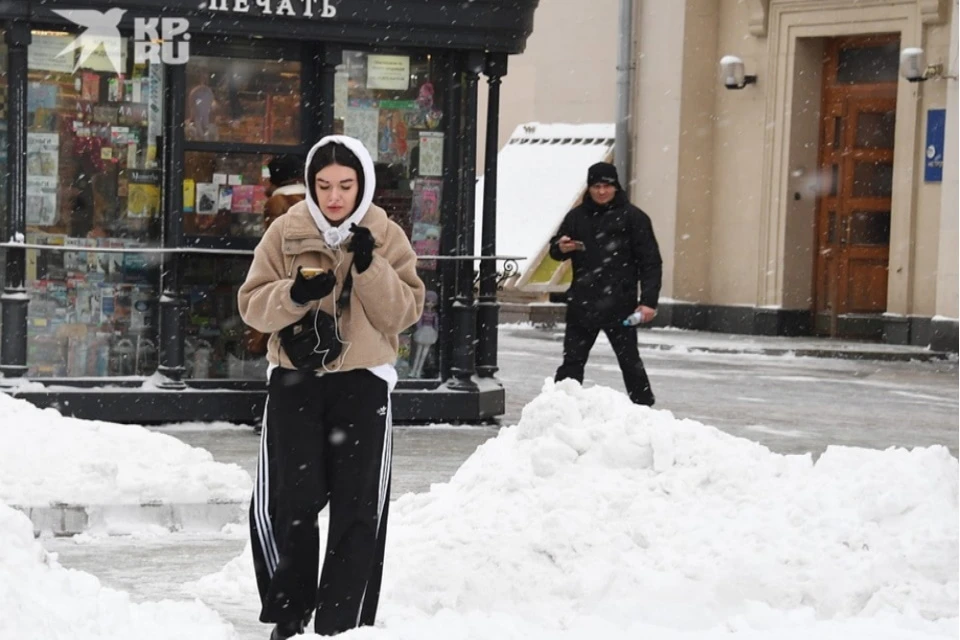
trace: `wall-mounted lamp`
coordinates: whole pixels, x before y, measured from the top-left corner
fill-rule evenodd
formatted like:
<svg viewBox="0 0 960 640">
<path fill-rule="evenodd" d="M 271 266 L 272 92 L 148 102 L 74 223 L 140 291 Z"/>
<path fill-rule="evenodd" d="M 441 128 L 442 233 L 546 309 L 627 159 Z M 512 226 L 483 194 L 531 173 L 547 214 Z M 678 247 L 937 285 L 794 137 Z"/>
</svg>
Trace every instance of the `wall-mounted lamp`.
<svg viewBox="0 0 960 640">
<path fill-rule="evenodd" d="M 721 79 L 726 89 L 741 89 L 750 84 L 755 84 L 757 80 L 757 75 L 745 75 L 745 69 L 743 61 L 739 57 L 732 55 L 725 55 L 720 59 L 721 75 Z"/>
<path fill-rule="evenodd" d="M 900 54 L 900 73 L 907 80 L 912 83 L 921 82 L 931 79 L 943 79 L 948 78 L 957 79 L 957 76 L 943 75 L 943 65 L 939 64 L 927 65 L 924 49 L 911 47 L 903 49 Z"/>
</svg>

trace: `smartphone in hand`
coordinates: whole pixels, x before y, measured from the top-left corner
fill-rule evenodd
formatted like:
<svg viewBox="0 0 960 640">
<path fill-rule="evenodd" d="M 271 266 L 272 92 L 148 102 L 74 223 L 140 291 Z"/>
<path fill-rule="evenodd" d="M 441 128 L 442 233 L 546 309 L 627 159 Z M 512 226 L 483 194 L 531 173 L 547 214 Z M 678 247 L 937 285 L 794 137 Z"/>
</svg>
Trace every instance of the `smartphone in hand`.
<svg viewBox="0 0 960 640">
<path fill-rule="evenodd" d="M 304 278 L 309 280 L 314 278 L 320 275 L 326 271 L 326 270 L 322 268 L 305 267 L 300 270 Z"/>
<path fill-rule="evenodd" d="M 576 252 L 577 251 L 585 251 L 585 244 L 581 241 L 571 241 L 574 243 Z"/>
</svg>

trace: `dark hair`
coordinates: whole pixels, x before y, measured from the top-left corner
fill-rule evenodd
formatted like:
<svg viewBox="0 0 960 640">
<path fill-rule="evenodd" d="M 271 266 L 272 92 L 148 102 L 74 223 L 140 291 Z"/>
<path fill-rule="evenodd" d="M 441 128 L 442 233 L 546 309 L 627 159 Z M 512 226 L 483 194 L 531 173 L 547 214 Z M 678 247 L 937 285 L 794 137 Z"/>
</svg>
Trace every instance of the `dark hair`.
<svg viewBox="0 0 960 640">
<path fill-rule="evenodd" d="M 277 155 L 267 164 L 270 175 L 270 182 L 277 186 L 282 186 L 289 183 L 301 181 L 304 161 L 302 156 L 290 154 L 291 155 Z"/>
<path fill-rule="evenodd" d="M 311 159 L 308 169 L 308 176 L 307 193 L 316 205 L 316 176 L 324 168 L 334 164 L 354 169 L 357 175 L 358 195 L 354 210 L 361 204 L 365 186 L 365 178 L 363 166 L 358 157 L 345 145 L 335 142 L 331 142 L 317 150 Z"/>
</svg>

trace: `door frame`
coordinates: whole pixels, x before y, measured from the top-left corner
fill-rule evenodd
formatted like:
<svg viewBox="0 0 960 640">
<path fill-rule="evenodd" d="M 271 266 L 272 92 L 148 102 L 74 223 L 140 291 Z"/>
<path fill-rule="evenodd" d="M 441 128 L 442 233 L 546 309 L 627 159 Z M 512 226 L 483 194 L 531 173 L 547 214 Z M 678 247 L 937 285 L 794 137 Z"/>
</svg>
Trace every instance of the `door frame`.
<svg viewBox="0 0 960 640">
<path fill-rule="evenodd" d="M 791 167 L 804 166 L 805 149 L 792 143 L 796 117 L 794 93 L 806 78 L 798 64 L 798 50 L 804 41 L 847 36 L 891 33 L 899 35 L 901 47 L 922 46 L 923 17 L 915 2 L 852 4 L 847 0 L 820 0 L 815 4 L 782 0 L 773 0 L 769 3 L 766 55 L 768 63 L 757 87 L 764 91 L 764 121 L 770 123 L 764 133 L 759 224 L 759 245 L 756 304 L 761 307 L 810 310 L 810 298 L 799 298 L 785 286 L 786 282 L 802 279 L 811 284 L 814 267 L 813 236 L 810 226 L 808 240 L 799 240 L 790 227 Z M 890 250 L 887 310 L 892 313 L 908 314 L 912 308 L 916 198 L 913 180 L 920 162 L 919 142 L 916 133 L 919 120 L 918 87 L 898 78 Z"/>
</svg>

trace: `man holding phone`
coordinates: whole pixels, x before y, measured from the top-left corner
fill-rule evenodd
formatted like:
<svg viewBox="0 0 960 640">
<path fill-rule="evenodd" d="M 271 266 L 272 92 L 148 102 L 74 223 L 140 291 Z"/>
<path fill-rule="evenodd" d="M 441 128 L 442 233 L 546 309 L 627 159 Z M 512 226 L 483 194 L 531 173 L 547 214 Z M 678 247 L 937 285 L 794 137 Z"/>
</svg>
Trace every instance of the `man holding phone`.
<svg viewBox="0 0 960 640">
<path fill-rule="evenodd" d="M 643 323 L 651 322 L 656 314 L 662 276 L 662 261 L 650 219 L 644 212 L 630 203 L 620 184 L 615 165 L 602 162 L 589 167 L 587 179 L 587 192 L 582 202 L 566 215 L 550 245 L 550 255 L 555 261 L 572 260 L 573 280 L 567 292 L 566 325 L 563 362 L 556 372 L 556 381 L 571 378 L 582 383 L 586 363 L 599 331 L 605 332 L 617 357 L 629 397 L 634 403 L 653 406 L 655 398 L 639 354 L 635 327 L 623 325 L 632 313 L 638 313 Z M 637 282 L 641 285 L 637 300 Z"/>
</svg>

